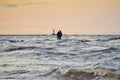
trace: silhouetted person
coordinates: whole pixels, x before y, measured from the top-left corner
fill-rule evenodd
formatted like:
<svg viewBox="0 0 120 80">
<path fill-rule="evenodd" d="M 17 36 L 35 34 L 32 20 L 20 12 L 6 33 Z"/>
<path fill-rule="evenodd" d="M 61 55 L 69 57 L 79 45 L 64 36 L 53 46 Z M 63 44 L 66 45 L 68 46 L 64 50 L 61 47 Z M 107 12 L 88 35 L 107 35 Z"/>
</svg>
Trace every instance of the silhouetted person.
<svg viewBox="0 0 120 80">
<path fill-rule="evenodd" d="M 57 39 L 60 40 L 62 36 L 62 33 L 60 29 L 57 33 Z"/>
</svg>

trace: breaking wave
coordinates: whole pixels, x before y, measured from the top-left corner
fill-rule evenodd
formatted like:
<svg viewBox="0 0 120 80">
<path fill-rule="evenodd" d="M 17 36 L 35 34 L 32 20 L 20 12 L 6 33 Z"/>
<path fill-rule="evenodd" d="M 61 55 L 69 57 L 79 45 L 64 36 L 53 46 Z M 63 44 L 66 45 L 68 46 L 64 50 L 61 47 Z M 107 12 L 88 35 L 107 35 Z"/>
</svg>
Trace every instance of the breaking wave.
<svg viewBox="0 0 120 80">
<path fill-rule="evenodd" d="M 82 70 L 71 68 L 56 68 L 48 71 L 46 74 L 42 75 L 43 76 L 48 77 L 49 76 L 53 76 L 53 74 L 56 74 L 56 76 L 53 77 L 57 79 L 57 75 L 62 75 L 60 76 L 64 78 L 63 80 L 93 80 L 101 76 L 103 79 L 103 77 L 107 78 L 111 78 L 120 79 L 120 71 L 118 71 L 114 69 L 110 69 L 102 67 L 96 67 L 96 68 L 89 70 Z M 62 79 L 59 79 L 57 80 L 61 80 Z"/>
<path fill-rule="evenodd" d="M 28 46 L 24 47 L 26 46 L 22 46 L 10 45 L 1 45 L 0 51 L 4 51 L 5 52 L 6 51 L 7 52 L 20 50 L 24 50 L 29 49 L 29 50 L 34 49 L 39 47 L 32 46 Z"/>
</svg>

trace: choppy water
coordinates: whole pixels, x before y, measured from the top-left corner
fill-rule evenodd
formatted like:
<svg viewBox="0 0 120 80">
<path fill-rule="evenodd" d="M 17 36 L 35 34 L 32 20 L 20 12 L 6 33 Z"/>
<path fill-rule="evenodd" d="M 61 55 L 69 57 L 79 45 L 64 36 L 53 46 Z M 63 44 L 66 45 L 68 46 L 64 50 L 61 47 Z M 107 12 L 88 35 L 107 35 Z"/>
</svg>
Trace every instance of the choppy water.
<svg viewBox="0 0 120 80">
<path fill-rule="evenodd" d="M 56 36 L 50 35 L 34 35 L 28 36 L 22 35 L 20 36 L 0 36 L 0 80 L 51 80 L 120 80 L 120 35 L 63 35 L 62 40 L 58 40 L 57 41 Z"/>
</svg>

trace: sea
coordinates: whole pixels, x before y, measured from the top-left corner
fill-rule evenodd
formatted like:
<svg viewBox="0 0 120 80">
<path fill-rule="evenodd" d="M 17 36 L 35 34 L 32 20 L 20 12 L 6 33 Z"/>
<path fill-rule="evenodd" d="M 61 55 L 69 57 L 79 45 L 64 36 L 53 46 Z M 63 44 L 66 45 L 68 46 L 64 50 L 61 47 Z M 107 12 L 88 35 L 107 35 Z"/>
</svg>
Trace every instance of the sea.
<svg viewBox="0 0 120 80">
<path fill-rule="evenodd" d="M 43 34 L 39 35 L 0 35 L 0 80 L 120 80 L 120 35 L 63 35 L 61 40 L 57 40 L 57 39 L 56 35 Z"/>
</svg>

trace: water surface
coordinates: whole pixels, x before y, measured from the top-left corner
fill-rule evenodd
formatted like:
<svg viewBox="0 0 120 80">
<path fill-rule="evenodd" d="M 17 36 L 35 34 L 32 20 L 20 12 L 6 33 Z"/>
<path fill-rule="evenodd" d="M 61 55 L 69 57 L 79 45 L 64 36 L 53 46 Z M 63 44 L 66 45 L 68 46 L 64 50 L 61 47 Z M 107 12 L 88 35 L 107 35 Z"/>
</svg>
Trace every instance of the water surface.
<svg viewBox="0 0 120 80">
<path fill-rule="evenodd" d="M 11 36 L 13 35 L 5 36 L 1 35 L 0 38 L 0 79 L 3 80 L 7 80 L 5 79 L 12 80 L 120 80 L 120 35 L 64 35 L 61 40 L 57 40 L 55 35 L 27 35 Z"/>
</svg>

